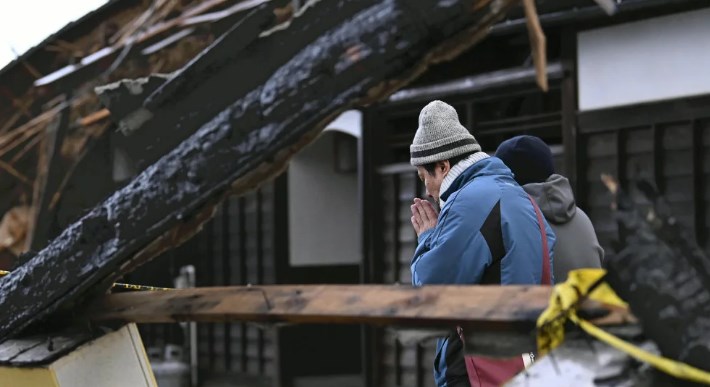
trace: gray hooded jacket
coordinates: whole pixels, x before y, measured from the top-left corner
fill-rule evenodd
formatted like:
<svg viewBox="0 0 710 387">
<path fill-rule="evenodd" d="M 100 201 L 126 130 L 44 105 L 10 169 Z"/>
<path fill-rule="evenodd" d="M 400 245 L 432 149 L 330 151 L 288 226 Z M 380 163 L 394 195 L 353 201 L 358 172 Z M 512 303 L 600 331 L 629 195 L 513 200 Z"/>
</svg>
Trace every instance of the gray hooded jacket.
<svg viewBox="0 0 710 387">
<path fill-rule="evenodd" d="M 598 241 L 592 224 L 589 218 L 576 204 L 568 179 L 560 175 L 552 174 L 545 183 L 531 183 L 523 186 L 524 190 L 535 199 L 543 214 L 557 236 L 557 241 L 554 250 L 554 277 L 557 284 L 565 281 L 570 270 L 582 268 L 600 268 L 604 257 L 604 252 Z"/>
</svg>

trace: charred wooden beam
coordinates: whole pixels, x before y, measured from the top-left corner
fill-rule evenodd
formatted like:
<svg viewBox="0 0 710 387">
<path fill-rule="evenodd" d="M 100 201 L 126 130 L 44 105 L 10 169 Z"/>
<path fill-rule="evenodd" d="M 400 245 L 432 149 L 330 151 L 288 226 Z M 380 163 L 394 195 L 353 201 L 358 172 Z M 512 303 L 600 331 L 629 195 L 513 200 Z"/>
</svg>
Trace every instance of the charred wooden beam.
<svg viewBox="0 0 710 387">
<path fill-rule="evenodd" d="M 108 288 L 114 279 L 144 261 L 190 237 L 210 215 L 209 209 L 231 192 L 244 192 L 271 178 L 283 169 L 292 155 L 315 138 L 325 124 L 340 112 L 353 106 L 384 98 L 425 70 L 428 64 L 452 58 L 484 37 L 488 27 L 517 0 L 492 1 L 484 0 L 389 0 L 380 2 L 353 14 L 344 22 L 320 33 L 312 42 L 302 42 L 297 34 L 289 35 L 300 48 L 290 60 L 278 69 L 251 69 L 259 79 L 267 71 L 271 74 L 266 82 L 259 83 L 204 125 L 193 135 L 67 229 L 27 263 L 0 281 L 0 341 L 61 308 Z M 332 9 L 348 2 L 317 2 L 314 9 Z M 218 79 L 217 90 L 232 87 L 232 79 Z M 193 101 L 188 110 L 202 109 L 201 101 Z M 313 22 L 312 29 L 323 24 Z M 327 19 L 337 13 L 330 12 Z"/>
</svg>

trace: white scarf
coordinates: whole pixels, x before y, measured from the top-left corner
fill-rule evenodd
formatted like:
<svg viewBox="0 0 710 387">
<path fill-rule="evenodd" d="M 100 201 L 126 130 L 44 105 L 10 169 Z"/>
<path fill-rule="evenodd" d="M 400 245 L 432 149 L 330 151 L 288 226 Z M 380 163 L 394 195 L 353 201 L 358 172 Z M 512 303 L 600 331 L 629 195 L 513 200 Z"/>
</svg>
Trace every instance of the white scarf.
<svg viewBox="0 0 710 387">
<path fill-rule="evenodd" d="M 444 178 L 441 185 L 440 190 L 440 196 L 447 191 L 455 179 L 462 173 L 471 166 L 477 162 L 485 159 L 491 157 L 487 154 L 479 151 L 460 161 L 450 169 L 448 173 Z M 440 208 L 443 208 L 445 204 L 444 200 L 440 198 Z"/>
</svg>

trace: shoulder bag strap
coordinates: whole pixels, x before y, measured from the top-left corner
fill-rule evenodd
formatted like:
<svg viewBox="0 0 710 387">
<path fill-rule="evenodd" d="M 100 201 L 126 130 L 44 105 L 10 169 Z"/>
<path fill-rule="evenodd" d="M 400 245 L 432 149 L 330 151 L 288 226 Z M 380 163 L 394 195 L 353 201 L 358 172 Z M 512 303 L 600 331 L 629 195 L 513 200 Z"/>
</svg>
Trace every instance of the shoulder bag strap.
<svg viewBox="0 0 710 387">
<path fill-rule="evenodd" d="M 545 228 L 544 221 L 543 217 L 539 208 L 534 199 L 529 195 L 527 195 L 535 211 L 537 217 L 542 243 L 542 254 L 543 258 L 542 269 L 542 281 L 541 281 L 543 285 L 551 285 L 550 261 L 548 245 L 548 241 Z"/>
</svg>

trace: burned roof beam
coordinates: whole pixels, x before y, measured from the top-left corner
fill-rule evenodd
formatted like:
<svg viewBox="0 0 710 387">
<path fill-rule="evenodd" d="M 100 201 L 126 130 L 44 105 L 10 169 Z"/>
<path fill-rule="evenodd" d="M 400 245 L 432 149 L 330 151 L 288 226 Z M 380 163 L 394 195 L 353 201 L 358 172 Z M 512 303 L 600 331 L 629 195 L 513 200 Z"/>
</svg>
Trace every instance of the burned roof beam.
<svg viewBox="0 0 710 387">
<path fill-rule="evenodd" d="M 289 61 L 271 73 L 267 80 L 255 86 L 206 123 L 193 135 L 67 229 L 34 257 L 0 281 L 0 340 L 8 338 L 61 308 L 81 302 L 86 297 L 105 291 L 113 280 L 133 267 L 193 235 L 210 214 L 209 209 L 230 193 L 249 191 L 282 171 L 291 156 L 314 139 L 331 118 L 350 107 L 383 99 L 424 71 L 428 64 L 452 58 L 484 37 L 487 30 L 517 0 L 452 0 L 444 2 L 435 0 L 390 0 L 379 2 L 350 16 L 347 21 L 320 32 L 313 40 L 305 42 L 296 34 L 285 37 L 300 46 Z M 315 15 L 333 16 L 345 2 L 322 1 L 315 4 Z M 231 89 L 233 79 L 217 79 L 222 89 Z M 314 19 L 311 28 L 318 29 L 324 20 Z M 264 68 L 256 68 L 254 77 L 263 77 Z M 190 110 L 201 109 L 201 101 L 197 101 Z"/>
</svg>

